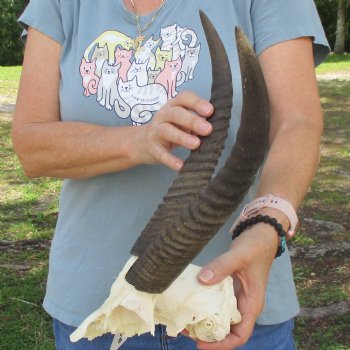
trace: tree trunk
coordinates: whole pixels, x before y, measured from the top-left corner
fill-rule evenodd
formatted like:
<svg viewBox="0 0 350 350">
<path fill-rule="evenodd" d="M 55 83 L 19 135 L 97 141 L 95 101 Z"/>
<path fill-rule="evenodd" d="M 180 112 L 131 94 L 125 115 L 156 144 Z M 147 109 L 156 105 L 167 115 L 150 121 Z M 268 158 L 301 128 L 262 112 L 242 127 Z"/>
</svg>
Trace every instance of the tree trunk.
<svg viewBox="0 0 350 350">
<path fill-rule="evenodd" d="M 348 0 L 338 0 L 338 9 L 337 20 L 336 39 L 334 49 L 334 53 L 339 54 L 343 54 L 345 50 L 345 43 L 346 21 L 346 14 L 347 10 Z"/>
</svg>

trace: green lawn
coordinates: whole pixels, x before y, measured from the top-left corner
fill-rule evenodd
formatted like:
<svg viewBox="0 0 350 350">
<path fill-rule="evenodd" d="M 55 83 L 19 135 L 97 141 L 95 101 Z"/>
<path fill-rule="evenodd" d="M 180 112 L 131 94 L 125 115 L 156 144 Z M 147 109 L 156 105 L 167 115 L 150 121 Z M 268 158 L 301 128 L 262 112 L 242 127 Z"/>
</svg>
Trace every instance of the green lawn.
<svg viewBox="0 0 350 350">
<path fill-rule="evenodd" d="M 8 67 L 0 67 L 0 103 L 14 103 L 16 95 L 18 89 L 18 85 L 22 67 L 18 66 Z"/>
<path fill-rule="evenodd" d="M 343 72 L 350 73 L 350 54 L 338 55 L 337 55 L 332 54 L 328 56 L 327 60 L 318 67 L 317 66 L 316 73 L 318 74 L 322 74 L 338 72 Z"/>
<path fill-rule="evenodd" d="M 12 111 L 1 107 L 15 103 L 19 82 L 21 67 L 0 67 L 0 237 L 0 241 L 12 241 L 29 242 L 34 239 L 51 239 L 57 216 L 57 202 L 61 181 L 46 178 L 31 180 L 25 177 L 18 161 L 13 152 L 10 135 Z M 28 248 L 14 251 L 10 249 L 2 250 L 0 244 L 0 350 L 7 350 L 54 350 L 54 344 L 52 328 L 50 319 L 41 306 L 44 294 L 48 260 L 48 249 L 33 250 Z"/>
</svg>

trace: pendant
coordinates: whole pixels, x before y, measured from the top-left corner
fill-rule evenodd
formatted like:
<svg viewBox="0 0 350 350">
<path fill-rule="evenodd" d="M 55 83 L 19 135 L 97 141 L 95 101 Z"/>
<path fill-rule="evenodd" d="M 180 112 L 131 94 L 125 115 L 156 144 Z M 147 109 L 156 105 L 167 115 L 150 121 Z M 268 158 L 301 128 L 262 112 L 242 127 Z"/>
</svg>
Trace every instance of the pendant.
<svg viewBox="0 0 350 350">
<path fill-rule="evenodd" d="M 135 51 L 139 51 L 141 47 L 143 41 L 145 37 L 141 35 L 137 36 L 134 40 L 134 43 L 133 48 L 134 46 Z"/>
</svg>

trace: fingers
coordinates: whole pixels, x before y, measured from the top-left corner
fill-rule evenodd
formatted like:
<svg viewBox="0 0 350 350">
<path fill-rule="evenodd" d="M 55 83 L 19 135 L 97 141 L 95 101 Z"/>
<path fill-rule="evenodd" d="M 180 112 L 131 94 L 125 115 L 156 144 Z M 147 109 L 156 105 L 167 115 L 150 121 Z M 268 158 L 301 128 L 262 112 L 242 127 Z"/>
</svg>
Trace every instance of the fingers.
<svg viewBox="0 0 350 350">
<path fill-rule="evenodd" d="M 170 149 L 173 148 L 171 145 L 181 146 L 188 149 L 192 150 L 197 148 L 200 144 L 200 139 L 196 136 L 184 132 L 173 125 L 168 123 L 159 125 L 157 128 L 154 128 L 150 131 L 148 137 L 149 143 L 148 151 L 153 157 L 156 161 L 165 165 L 176 171 L 180 170 L 183 164 L 183 160 L 176 157 L 170 152 Z"/>
<path fill-rule="evenodd" d="M 264 232 L 267 228 L 263 226 L 258 227 L 257 225 L 248 230 L 234 241 L 230 250 L 209 263 L 202 269 L 198 276 L 199 281 L 204 284 L 211 285 L 217 283 L 230 274 L 233 277 L 235 294 L 237 298 L 237 305 L 242 317 L 241 323 L 231 326 L 231 333 L 221 342 L 208 343 L 200 341 L 197 346 L 199 349 L 208 350 L 229 350 L 241 346 L 248 341 L 254 329 L 255 323 L 263 308 L 265 301 L 265 295 L 267 282 L 273 258 L 266 253 L 270 245 L 274 245 L 266 239 Z"/>
<path fill-rule="evenodd" d="M 194 93 L 190 91 L 186 91 L 177 95 L 174 99 L 170 100 L 169 105 L 173 107 L 176 106 L 181 106 L 186 109 L 194 112 L 204 117 L 209 117 L 213 112 L 213 106 L 206 100 L 200 97 Z"/>
<path fill-rule="evenodd" d="M 206 136 L 210 134 L 212 130 L 212 125 L 205 119 L 213 113 L 213 106 L 206 100 L 191 92 L 185 92 L 180 94 L 171 100 L 158 111 L 153 118 L 151 123 L 137 130 L 137 134 L 130 157 L 136 164 L 144 163 L 148 164 L 157 163 L 161 163 L 177 171 L 180 170 L 183 164 L 183 160 L 174 156 L 170 150 L 175 146 L 183 147 L 189 150 L 193 150 L 200 146 L 200 138 L 197 136 Z"/>
<path fill-rule="evenodd" d="M 178 171 L 182 168 L 183 164 L 183 160 L 173 155 L 169 150 L 170 147 L 167 147 L 160 143 L 155 142 L 152 147 L 149 148 L 148 153 L 150 155 L 151 161 L 149 161 L 150 163 L 154 162 L 161 163 L 176 171 Z"/>
<path fill-rule="evenodd" d="M 212 125 L 202 117 L 198 115 L 193 112 L 186 109 L 181 106 L 176 106 L 172 107 L 168 107 L 158 112 L 159 114 L 158 119 L 154 119 L 154 124 L 170 124 L 176 127 L 183 132 L 191 134 L 191 133 L 195 133 L 202 136 L 206 136 L 210 133 L 212 129 Z"/>
<path fill-rule="evenodd" d="M 274 254 L 269 253 L 275 251 L 275 244 L 274 240 L 276 235 L 271 235 L 272 239 L 267 239 L 269 236 L 265 233 L 270 227 L 256 225 L 234 240 L 231 249 L 206 265 L 199 274 L 198 278 L 201 283 L 211 285 L 219 282 L 227 276 L 237 272 L 241 274 L 244 270 L 250 277 L 250 279 L 255 279 L 260 280 L 264 283 L 267 282 L 261 278 L 263 277 L 267 278 L 269 270 L 274 259 Z"/>
<path fill-rule="evenodd" d="M 235 271 L 238 266 L 235 262 L 238 261 L 237 257 L 234 257 L 231 250 L 226 252 L 215 259 L 208 264 L 204 267 L 203 267 L 198 276 L 199 281 L 204 284 L 210 285 L 215 284 L 223 280 L 226 276 L 230 275 Z"/>
<path fill-rule="evenodd" d="M 147 138 L 148 152 L 156 161 L 165 165 L 175 170 L 180 170 L 183 164 L 182 160 L 174 156 L 170 151 L 174 146 L 180 146 L 186 148 L 190 150 L 196 149 L 200 145 L 200 141 L 199 137 L 190 134 L 169 123 L 163 123 L 150 129 Z"/>
<path fill-rule="evenodd" d="M 199 349 L 208 350 L 230 350 L 243 345 L 249 340 L 253 332 L 256 321 L 263 308 L 265 297 L 264 291 L 254 286 L 247 286 L 239 289 L 239 292 L 235 289 L 238 303 L 238 308 L 242 316 L 242 320 L 239 324 L 231 325 L 230 334 L 223 340 L 219 342 L 208 343 L 203 341 L 198 341 L 197 346 Z"/>
<path fill-rule="evenodd" d="M 211 124 L 204 119 L 212 115 L 213 111 L 213 106 L 208 101 L 201 98 L 197 95 L 191 92 L 184 92 L 168 102 L 155 116 L 151 124 L 164 123 L 169 123 L 176 126 L 184 132 L 197 134 L 202 136 L 206 136 L 211 132 L 212 128 Z"/>
<path fill-rule="evenodd" d="M 255 322 L 250 322 L 244 320 L 240 324 L 232 326 L 230 334 L 223 340 L 219 342 L 214 342 L 210 343 L 202 341 L 197 341 L 197 348 L 204 350 L 231 350 L 235 348 L 243 345 L 247 343 L 254 329 Z"/>
</svg>

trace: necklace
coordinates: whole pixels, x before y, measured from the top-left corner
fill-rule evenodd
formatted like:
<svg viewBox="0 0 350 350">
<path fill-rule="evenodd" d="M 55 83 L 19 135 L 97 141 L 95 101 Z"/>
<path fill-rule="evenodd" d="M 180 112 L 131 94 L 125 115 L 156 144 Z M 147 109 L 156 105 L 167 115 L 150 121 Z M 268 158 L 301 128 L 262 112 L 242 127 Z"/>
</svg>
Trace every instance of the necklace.
<svg viewBox="0 0 350 350">
<path fill-rule="evenodd" d="M 143 41 L 145 37 L 142 34 L 150 27 L 157 17 L 159 13 L 165 2 L 165 0 L 161 0 L 161 4 L 160 5 L 151 19 L 143 28 L 141 28 L 140 17 L 136 10 L 136 6 L 135 5 L 134 0 L 129 0 L 134 10 L 135 14 L 136 26 L 138 34 L 138 35 L 134 40 L 134 48 L 137 52 L 139 50 Z"/>
</svg>

